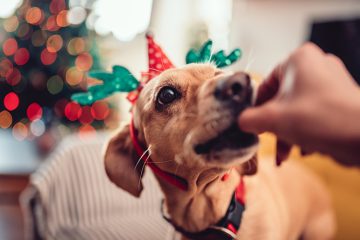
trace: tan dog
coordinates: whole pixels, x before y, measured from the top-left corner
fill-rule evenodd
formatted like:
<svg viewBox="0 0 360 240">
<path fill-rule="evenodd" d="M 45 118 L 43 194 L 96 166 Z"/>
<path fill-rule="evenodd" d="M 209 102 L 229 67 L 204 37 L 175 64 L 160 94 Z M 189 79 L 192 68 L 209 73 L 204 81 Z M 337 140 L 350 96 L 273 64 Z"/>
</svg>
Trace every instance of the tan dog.
<svg viewBox="0 0 360 240">
<path fill-rule="evenodd" d="M 236 117 L 246 107 L 250 105 L 253 92 L 249 76 L 244 73 L 226 74 L 210 64 L 191 64 L 180 68 L 176 68 L 165 71 L 145 85 L 133 109 L 134 119 L 134 127 L 138 130 L 137 138 L 144 149 L 148 149 L 154 164 L 162 170 L 186 180 L 188 187 L 186 191 L 177 188 L 159 176 L 157 178 L 165 196 L 164 205 L 172 223 L 187 232 L 199 232 L 218 222 L 225 215 L 234 192 L 239 183 L 241 176 L 256 172 L 256 162 L 255 157 L 258 141 L 256 136 L 241 132 L 236 126 Z M 278 168 L 274 167 L 274 163 L 266 160 L 260 160 L 257 174 L 244 177 L 246 196 L 246 206 L 237 235 L 237 239 L 286 240 L 299 238 L 320 240 L 333 238 L 335 229 L 334 218 L 328 194 L 318 178 L 298 165 L 288 161 Z M 108 175 L 113 182 L 130 193 L 138 197 L 142 191 L 141 179 L 143 164 L 136 153 L 130 135 L 129 125 L 126 125 L 109 143 L 105 156 L 105 164 Z M 227 180 L 221 179 L 225 173 L 229 173 Z"/>
</svg>

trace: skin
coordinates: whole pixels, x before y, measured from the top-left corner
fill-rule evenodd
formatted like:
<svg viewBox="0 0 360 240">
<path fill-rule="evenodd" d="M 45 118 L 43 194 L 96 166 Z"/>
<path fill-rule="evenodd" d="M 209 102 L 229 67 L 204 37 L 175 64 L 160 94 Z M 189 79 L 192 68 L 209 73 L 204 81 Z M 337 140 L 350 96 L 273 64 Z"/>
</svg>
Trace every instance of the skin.
<svg viewBox="0 0 360 240">
<path fill-rule="evenodd" d="M 280 140 L 278 146 L 278 158 L 286 158 L 292 144 L 297 144 L 307 153 L 318 151 L 330 155 L 340 163 L 349 166 L 360 166 L 360 125 L 358 121 L 360 117 L 360 91 L 356 83 L 339 58 L 333 55 L 325 53 L 314 44 L 308 43 L 298 49 L 283 63 L 277 66 L 259 87 L 256 107 L 247 109 L 240 115 L 238 122 L 241 129 L 248 132 L 259 133 L 267 131 L 272 132 L 277 135 Z"/>
<path fill-rule="evenodd" d="M 218 82 L 227 75 L 210 64 L 191 64 L 184 67 L 165 71 L 145 85 L 133 109 L 134 125 L 138 132 L 138 139 L 145 149 L 149 148 L 151 158 L 157 166 L 163 170 L 178 175 L 188 182 L 188 191 L 182 191 L 156 176 L 164 195 L 165 210 L 175 224 L 190 232 L 197 232 L 203 230 L 216 223 L 224 216 L 234 191 L 238 185 L 241 177 L 253 172 L 252 167 L 256 172 L 255 158 L 257 144 L 236 152 L 225 150 L 219 153 L 206 155 L 197 155 L 193 150 L 195 145 L 216 137 L 219 133 L 229 126 L 231 117 L 230 110 L 216 100 L 213 93 Z M 245 178 L 247 204 L 239 233 L 239 239 L 295 239 L 303 232 L 310 239 L 331 239 L 334 228 L 330 199 L 324 187 L 317 178 L 300 167 L 288 164 L 277 171 L 272 163 L 265 161 L 256 175 Z M 105 169 L 110 179 L 117 185 L 135 196 L 139 197 L 142 189 L 141 178 L 144 165 L 134 151 L 129 132 L 129 128 L 127 124 L 111 139 L 105 152 Z M 171 85 L 180 92 L 181 97 L 166 108 L 159 108 L 156 104 L 157 94 L 162 87 Z M 220 179 L 226 173 L 230 173 L 226 182 Z M 307 188 L 310 183 L 314 188 Z M 329 231 L 322 231 L 324 226 Z"/>
</svg>

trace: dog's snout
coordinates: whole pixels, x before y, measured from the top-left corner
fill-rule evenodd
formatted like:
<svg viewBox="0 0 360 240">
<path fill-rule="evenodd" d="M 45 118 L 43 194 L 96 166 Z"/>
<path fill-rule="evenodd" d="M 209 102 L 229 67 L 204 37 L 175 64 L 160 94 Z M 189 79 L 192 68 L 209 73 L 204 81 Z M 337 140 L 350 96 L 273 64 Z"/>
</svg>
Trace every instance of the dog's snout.
<svg viewBox="0 0 360 240">
<path fill-rule="evenodd" d="M 251 103 L 252 88 L 251 85 L 250 76 L 243 72 L 237 72 L 232 75 L 219 80 L 215 89 L 214 95 L 219 101 L 244 105 L 247 105 Z"/>
</svg>

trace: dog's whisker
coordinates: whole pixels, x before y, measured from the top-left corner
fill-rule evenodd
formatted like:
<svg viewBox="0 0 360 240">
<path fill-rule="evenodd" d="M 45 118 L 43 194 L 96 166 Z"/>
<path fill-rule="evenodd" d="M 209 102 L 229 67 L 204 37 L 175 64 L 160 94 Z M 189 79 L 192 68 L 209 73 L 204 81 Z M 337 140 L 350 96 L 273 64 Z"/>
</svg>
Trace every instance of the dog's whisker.
<svg viewBox="0 0 360 240">
<path fill-rule="evenodd" d="M 146 166 L 146 164 L 150 157 L 151 153 L 150 152 L 144 162 L 144 166 L 143 164 L 142 169 L 140 173 L 140 176 L 138 184 L 138 188 L 140 188 L 141 180 L 142 176 L 144 172 L 144 170 Z"/>
<path fill-rule="evenodd" d="M 135 164 L 134 170 L 135 170 L 143 157 L 149 152 L 150 152 L 150 145 L 143 153 L 137 161 L 136 166 Z"/>
</svg>

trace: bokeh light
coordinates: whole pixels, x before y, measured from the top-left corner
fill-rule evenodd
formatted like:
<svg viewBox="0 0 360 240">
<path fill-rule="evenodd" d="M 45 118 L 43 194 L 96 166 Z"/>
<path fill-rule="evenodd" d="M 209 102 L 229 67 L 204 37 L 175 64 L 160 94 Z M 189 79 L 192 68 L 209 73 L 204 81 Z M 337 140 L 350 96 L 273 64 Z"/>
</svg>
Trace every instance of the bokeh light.
<svg viewBox="0 0 360 240">
<path fill-rule="evenodd" d="M 70 102 L 66 105 L 64 113 L 67 119 L 71 120 L 69 121 L 74 121 L 78 120 L 81 115 L 82 111 L 82 110 L 81 106 L 77 103 L 73 102 Z"/>
<path fill-rule="evenodd" d="M 52 14 L 57 14 L 63 10 L 65 10 L 66 6 L 65 0 L 52 0 L 50 4 L 49 9 Z"/>
<path fill-rule="evenodd" d="M 66 81 L 70 86 L 74 86 L 79 84 L 84 79 L 85 75 L 82 71 L 80 71 L 75 67 L 70 67 L 66 72 Z"/>
<path fill-rule="evenodd" d="M 1 0 L 0 3 L 1 8 L 0 9 L 0 18 L 6 18 L 14 14 L 15 11 L 20 5 L 23 1 L 24 0 Z"/>
<path fill-rule="evenodd" d="M 93 63 L 93 59 L 91 55 L 88 53 L 86 52 L 81 54 L 76 58 L 75 63 L 76 67 L 81 71 L 87 71 L 92 67 Z"/>
<path fill-rule="evenodd" d="M 40 56 L 41 60 L 41 62 L 45 65 L 50 65 L 54 63 L 57 57 L 57 53 L 53 52 L 49 52 L 47 49 L 43 49 L 43 51 L 42 51 Z"/>
<path fill-rule="evenodd" d="M 28 61 L 30 57 L 29 51 L 25 48 L 21 48 L 17 50 L 14 56 L 14 62 L 18 65 L 20 66 L 26 64 Z"/>
<path fill-rule="evenodd" d="M 54 110 L 56 115 L 61 118 L 62 117 L 64 116 L 65 108 L 69 101 L 68 100 L 64 98 L 65 99 L 61 99 L 56 102 L 54 106 Z"/>
<path fill-rule="evenodd" d="M 6 77 L 7 74 L 12 71 L 13 67 L 13 66 L 12 62 L 8 59 L 7 58 L 3 58 L 1 59 L 0 60 L 0 77 Z"/>
<path fill-rule="evenodd" d="M 80 6 L 76 6 L 76 7 L 71 8 L 68 13 L 67 18 L 68 22 L 74 25 L 76 25 L 80 24 L 85 20 L 87 15 L 85 10 L 84 8 Z"/>
<path fill-rule="evenodd" d="M 13 134 L 14 138 L 20 141 L 24 140 L 28 135 L 28 129 L 26 125 L 20 122 L 19 122 L 15 124 L 13 128 Z"/>
<path fill-rule="evenodd" d="M 63 40 L 61 36 L 57 34 L 50 36 L 47 41 L 47 50 L 52 53 L 58 52 L 62 47 L 63 43 Z"/>
<path fill-rule="evenodd" d="M 41 9 L 37 7 L 32 7 L 28 9 L 25 16 L 26 21 L 31 24 L 36 25 L 40 23 L 43 17 L 43 14 Z"/>
<path fill-rule="evenodd" d="M 31 40 L 32 44 L 36 47 L 40 47 L 40 46 L 44 45 L 44 44 L 46 41 L 47 35 L 45 31 L 41 30 L 39 30 L 35 31 L 32 35 Z"/>
<path fill-rule="evenodd" d="M 0 128 L 6 129 L 10 127 L 12 123 L 12 119 L 13 120 L 11 115 L 8 111 L 4 110 L 1 112 L 0 113 Z"/>
<path fill-rule="evenodd" d="M 57 25 L 61 27 L 65 27 L 69 25 L 69 23 L 67 19 L 68 11 L 66 10 L 64 10 L 60 12 L 56 17 L 56 21 Z"/>
<path fill-rule="evenodd" d="M 45 130 L 45 125 L 43 121 L 39 119 L 34 121 L 30 124 L 30 130 L 33 135 L 38 137 L 44 134 Z"/>
<path fill-rule="evenodd" d="M 63 87 L 63 81 L 61 77 L 57 75 L 55 75 L 48 79 L 47 84 L 47 88 L 50 93 L 54 95 L 57 94 L 62 91 Z"/>
<path fill-rule="evenodd" d="M 12 16 L 8 18 L 3 22 L 3 26 L 5 30 L 5 31 L 10 32 L 15 32 L 17 29 L 19 25 L 19 22 L 17 16 Z"/>
<path fill-rule="evenodd" d="M 88 140 L 88 139 L 96 136 L 96 131 L 94 127 L 89 124 L 88 124 L 81 126 L 79 129 L 79 136 L 80 138 L 86 140 L 84 139 Z"/>
<path fill-rule="evenodd" d="M 37 103 L 33 102 L 35 103 L 30 104 L 27 109 L 26 114 L 27 112 L 27 116 L 31 122 L 32 121 L 33 121 L 41 118 L 43 113 L 41 106 Z"/>
<path fill-rule="evenodd" d="M 53 16 L 48 17 L 46 24 L 46 30 L 51 31 L 55 31 L 59 30 L 60 27 L 57 24 L 56 20 L 56 16 L 52 15 Z"/>
<path fill-rule="evenodd" d="M 23 39 L 25 39 L 29 36 L 31 35 L 29 34 L 31 30 L 30 29 L 29 24 L 25 23 L 23 23 L 18 27 L 17 32 L 17 36 Z"/>
<path fill-rule="evenodd" d="M 86 45 L 86 44 L 83 38 L 77 37 L 70 40 L 67 46 L 67 50 L 70 55 L 77 55 L 85 51 Z"/>
<path fill-rule="evenodd" d="M 6 95 L 5 94 L 4 100 L 4 104 L 5 108 L 9 110 L 10 111 L 12 111 L 16 109 L 19 105 L 19 98 L 16 93 L 12 92 L 11 92 Z"/>
<path fill-rule="evenodd" d="M 79 117 L 79 121 L 83 124 L 88 124 L 92 123 L 94 119 L 91 113 L 91 107 L 89 106 L 84 106 L 83 108 L 82 106 L 81 116 Z"/>
<path fill-rule="evenodd" d="M 3 44 L 3 51 L 6 56 L 10 56 L 14 54 L 15 54 L 16 50 L 17 52 L 18 46 L 17 42 L 14 38 L 10 38 L 6 40 L 5 40 Z"/>
<path fill-rule="evenodd" d="M 9 85 L 14 86 L 18 84 L 21 80 L 21 75 L 20 71 L 16 68 L 12 68 L 12 70 L 7 72 L 6 77 L 5 75 L 6 80 Z"/>
<path fill-rule="evenodd" d="M 102 101 L 96 101 L 91 107 L 91 113 L 94 119 L 99 120 L 103 120 L 107 118 L 110 112 L 110 110 L 107 103 Z"/>
</svg>

